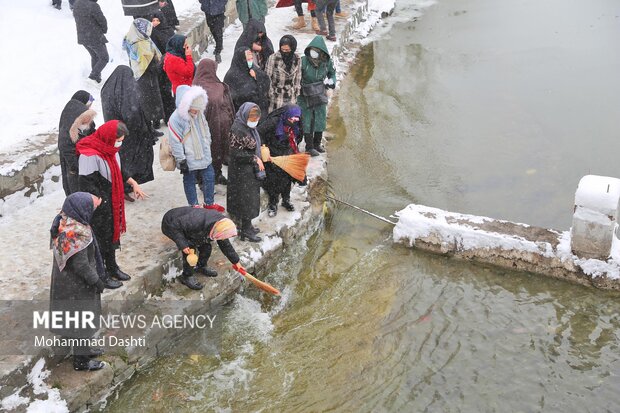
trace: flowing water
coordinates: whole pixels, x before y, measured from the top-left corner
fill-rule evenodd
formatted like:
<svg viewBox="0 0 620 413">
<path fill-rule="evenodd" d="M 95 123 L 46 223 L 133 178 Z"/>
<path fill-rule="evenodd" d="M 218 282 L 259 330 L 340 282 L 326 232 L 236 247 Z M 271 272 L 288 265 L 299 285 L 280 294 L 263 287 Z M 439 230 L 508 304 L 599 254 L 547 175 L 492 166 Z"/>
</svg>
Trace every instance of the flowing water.
<svg viewBox="0 0 620 413">
<path fill-rule="evenodd" d="M 305 412 L 331 411 L 454 412 L 614 412 L 620 410 L 620 305 L 617 295 L 534 276 L 473 265 L 391 244 L 391 227 L 351 210 L 332 206 L 317 234 L 289 248 L 286 260 L 262 271 L 274 285 L 285 286 L 281 302 L 268 299 L 249 287 L 227 309 L 224 339 L 220 356 L 165 357 L 134 377 L 108 406 L 110 412 L 142 411 Z M 343 83 L 336 106 L 331 112 L 330 129 L 337 136 L 329 145 L 331 191 L 337 196 L 386 216 L 412 202 L 566 229 L 570 224 L 573 192 L 579 178 L 587 172 L 616 175 L 614 160 L 619 148 L 612 127 L 619 117 L 618 7 L 611 1 L 440 1 L 419 18 L 414 2 L 402 0 L 384 34 L 363 49 L 359 61 Z"/>
</svg>

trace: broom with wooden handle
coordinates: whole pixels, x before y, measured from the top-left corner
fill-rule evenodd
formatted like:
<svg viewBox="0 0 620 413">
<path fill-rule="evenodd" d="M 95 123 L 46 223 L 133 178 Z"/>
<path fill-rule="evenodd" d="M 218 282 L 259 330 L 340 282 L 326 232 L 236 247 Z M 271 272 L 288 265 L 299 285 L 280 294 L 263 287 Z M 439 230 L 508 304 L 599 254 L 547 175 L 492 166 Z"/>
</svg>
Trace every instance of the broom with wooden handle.
<svg viewBox="0 0 620 413">
<path fill-rule="evenodd" d="M 259 280 L 247 272 L 245 268 L 240 265 L 233 265 L 232 268 L 238 272 L 262 290 L 278 296 L 280 295 L 280 291 L 274 287 L 269 284 Z"/>
<path fill-rule="evenodd" d="M 261 148 L 261 157 L 264 162 L 271 162 L 283 170 L 297 181 L 303 181 L 306 175 L 306 169 L 310 159 L 310 155 L 307 153 L 300 153 L 289 155 L 271 157 L 269 149 L 265 144 Z"/>
</svg>

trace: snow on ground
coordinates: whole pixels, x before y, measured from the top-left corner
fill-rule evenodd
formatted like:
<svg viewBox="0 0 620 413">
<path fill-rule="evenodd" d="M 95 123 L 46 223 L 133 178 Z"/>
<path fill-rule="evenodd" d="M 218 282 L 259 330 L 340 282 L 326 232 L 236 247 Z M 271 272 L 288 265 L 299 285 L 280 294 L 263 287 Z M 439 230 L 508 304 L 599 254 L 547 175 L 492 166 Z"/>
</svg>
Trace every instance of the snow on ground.
<svg viewBox="0 0 620 413">
<path fill-rule="evenodd" d="M 486 223 L 507 223 L 490 218 L 448 212 L 435 208 L 419 205 L 411 204 L 402 210 L 395 213 L 399 220 L 393 231 L 393 238 L 395 242 L 400 242 L 410 245 L 415 245 L 415 240 L 437 234 L 442 243 L 453 245 L 457 244 L 461 251 L 499 249 L 508 251 L 513 250 L 535 253 L 547 258 L 557 258 L 562 262 L 571 262 L 586 274 L 594 278 L 604 276 L 610 279 L 620 279 L 620 240 L 614 236 L 611 257 L 606 261 L 594 259 L 580 259 L 571 252 L 570 239 L 570 230 L 558 234 L 558 243 L 556 249 L 548 242 L 535 242 L 522 237 L 483 230 L 478 225 Z M 529 225 L 510 223 L 528 228 Z"/>
<path fill-rule="evenodd" d="M 0 27 L 1 47 L 5 60 L 0 77 L 0 88 L 3 97 L 0 101 L 0 111 L 3 115 L 3 132 L 0 136 L 0 152 L 28 145 L 32 136 L 57 130 L 59 117 L 63 107 L 75 92 L 80 89 L 88 90 L 97 100 L 92 107 L 100 114 L 97 124 L 103 123 L 99 98 L 101 85 L 87 78 L 90 72 L 90 56 L 84 47 L 77 44 L 75 22 L 67 1 L 63 1 L 63 8 L 59 11 L 51 6 L 51 0 L 19 0 L 2 9 L 2 23 Z M 132 19 L 124 16 L 120 0 L 98 0 L 99 4 L 108 21 L 107 48 L 111 60 L 102 73 L 104 82 L 118 64 L 127 64 L 127 57 L 121 46 L 123 38 L 129 29 Z M 178 15 L 199 10 L 198 0 L 177 0 L 174 5 Z"/>
</svg>

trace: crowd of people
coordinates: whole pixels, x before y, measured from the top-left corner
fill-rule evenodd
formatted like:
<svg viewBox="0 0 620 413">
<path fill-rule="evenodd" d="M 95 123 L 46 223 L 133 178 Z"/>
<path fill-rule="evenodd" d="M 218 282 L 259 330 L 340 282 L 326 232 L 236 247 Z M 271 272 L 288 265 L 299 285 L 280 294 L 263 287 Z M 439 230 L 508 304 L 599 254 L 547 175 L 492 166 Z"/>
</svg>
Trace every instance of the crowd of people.
<svg viewBox="0 0 620 413">
<path fill-rule="evenodd" d="M 54 262 L 51 293 L 52 300 L 99 300 L 102 290 L 118 288 L 132 277 L 119 268 L 115 255 L 126 227 L 125 202 L 148 198 L 140 185 L 153 180 L 154 145 L 161 139 L 167 143 L 176 168 L 180 171 L 187 204 L 163 213 L 162 233 L 175 242 L 183 258 L 183 271 L 179 279 L 187 287 L 198 290 L 204 286 L 194 277 L 197 272 L 212 278 L 218 273 L 207 265 L 211 252 L 211 241 L 215 241 L 236 270 L 243 268 L 229 239 L 238 235 L 242 241 L 261 242 L 258 230 L 251 221 L 260 214 L 260 188 L 268 194 L 268 217 L 277 216 L 279 202 L 285 211 L 295 211 L 290 196 L 292 184 L 306 185 L 307 179 L 297 181 L 261 154 L 261 146 L 267 146 L 274 157 L 300 153 L 300 144 L 305 141 L 305 151 L 312 157 L 325 151 L 322 145 L 328 101 L 326 90 L 336 86 L 336 72 L 323 36 L 332 37 L 333 20 L 328 33 L 318 33 L 299 57 L 296 38 L 290 34 L 283 36 L 275 50 L 264 24 L 267 7 L 266 0 L 237 0 L 237 10 L 244 29 L 236 44 L 230 68 L 221 82 L 216 69 L 221 61 L 225 0 L 199 0 L 215 40 L 214 59 L 205 58 L 195 63 L 188 38 L 176 32 L 177 19 L 171 1 L 159 2 L 161 9 L 152 15 L 135 17 L 121 45 L 128 58 L 128 65 L 118 65 L 100 89 L 104 123 L 98 127 L 94 122 L 96 114 L 90 107 L 95 98 L 83 90 L 76 92 L 65 106 L 60 118 L 58 139 L 63 187 L 67 198 L 51 229 Z M 95 0 L 75 0 L 72 4 L 80 44 L 86 48 L 92 59 L 91 79 L 101 83 L 101 71 L 108 61 L 106 42 L 107 22 Z M 74 354 L 74 369 L 95 370 L 103 366 L 90 356 L 98 351 L 79 349 Z M 333 14 L 336 2 L 316 0 L 311 6 L 319 17 L 324 7 Z M 215 203 L 215 185 L 226 185 L 226 208 Z M 158 130 L 164 122 L 169 127 L 167 136 Z M 67 334 L 92 336 L 92 332 L 61 332 Z M 191 266 L 189 256 L 198 254 L 198 262 Z M 199 201 L 197 184 L 202 193 L 203 203 Z M 301 1 L 294 4 L 299 15 Z M 228 165 L 227 176 L 223 173 L 223 165 Z"/>
</svg>

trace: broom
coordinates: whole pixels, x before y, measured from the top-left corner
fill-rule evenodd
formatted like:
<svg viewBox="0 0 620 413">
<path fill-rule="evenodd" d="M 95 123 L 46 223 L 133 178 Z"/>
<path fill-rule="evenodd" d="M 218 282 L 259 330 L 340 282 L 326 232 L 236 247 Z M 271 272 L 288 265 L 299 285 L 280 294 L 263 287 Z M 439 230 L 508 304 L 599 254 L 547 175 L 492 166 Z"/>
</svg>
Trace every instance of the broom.
<svg viewBox="0 0 620 413">
<path fill-rule="evenodd" d="M 303 181 L 306 175 L 306 169 L 310 159 L 310 155 L 307 153 L 300 153 L 289 155 L 271 157 L 268 146 L 263 145 L 261 149 L 261 157 L 264 162 L 270 161 L 283 170 L 297 181 Z"/>
<path fill-rule="evenodd" d="M 280 291 L 274 287 L 269 284 L 259 280 L 250 274 L 240 265 L 238 270 L 234 265 L 233 268 L 247 279 L 253 283 L 259 288 L 265 291 L 278 296 L 280 295 Z"/>
</svg>

